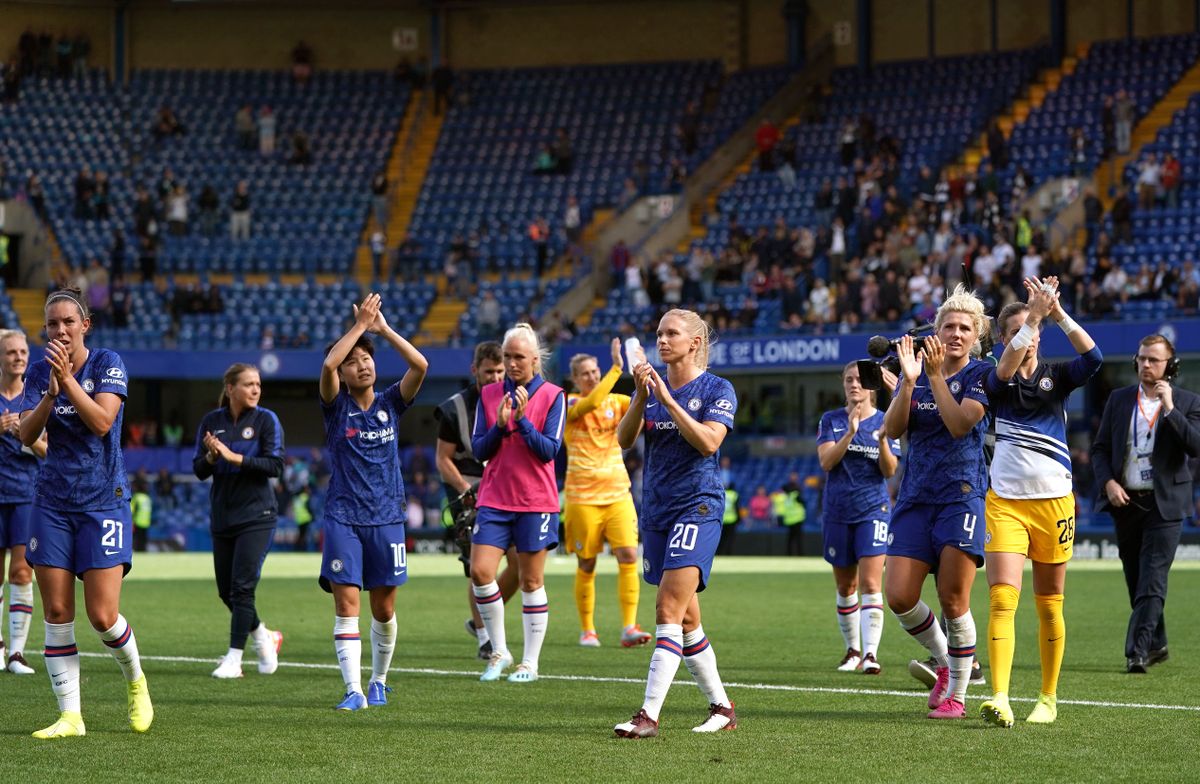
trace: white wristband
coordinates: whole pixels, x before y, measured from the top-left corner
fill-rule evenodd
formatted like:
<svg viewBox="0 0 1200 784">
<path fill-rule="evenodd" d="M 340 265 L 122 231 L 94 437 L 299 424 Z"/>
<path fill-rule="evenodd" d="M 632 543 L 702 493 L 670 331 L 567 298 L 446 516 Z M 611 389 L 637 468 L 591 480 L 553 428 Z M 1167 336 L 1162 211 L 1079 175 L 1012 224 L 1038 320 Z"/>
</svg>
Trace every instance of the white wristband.
<svg viewBox="0 0 1200 784">
<path fill-rule="evenodd" d="M 1012 341 L 1011 345 L 1014 350 L 1023 351 L 1031 345 L 1037 333 L 1036 329 L 1028 324 L 1024 324 Z"/>
<path fill-rule="evenodd" d="M 1079 325 L 1068 315 L 1064 315 L 1064 318 L 1058 322 L 1058 325 L 1066 335 L 1070 335 L 1073 332 L 1079 329 Z"/>
</svg>

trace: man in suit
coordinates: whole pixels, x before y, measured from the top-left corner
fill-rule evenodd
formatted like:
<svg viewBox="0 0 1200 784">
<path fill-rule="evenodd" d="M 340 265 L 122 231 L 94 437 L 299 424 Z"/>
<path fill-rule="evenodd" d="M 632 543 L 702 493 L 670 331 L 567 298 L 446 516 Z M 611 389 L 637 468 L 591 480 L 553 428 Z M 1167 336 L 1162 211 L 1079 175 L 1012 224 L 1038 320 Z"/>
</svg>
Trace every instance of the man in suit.
<svg viewBox="0 0 1200 784">
<path fill-rule="evenodd" d="M 1097 510 L 1109 512 L 1114 518 L 1119 549 L 1132 608 L 1125 646 L 1128 673 L 1145 673 L 1148 667 L 1168 659 L 1167 640 L 1163 615 L 1169 570 L 1178 546 L 1183 518 L 1192 512 L 1193 482 L 1187 458 L 1200 457 L 1200 396 L 1171 385 L 1180 365 L 1172 343 L 1162 335 L 1152 334 L 1141 340 L 1134 363 L 1140 383 L 1113 391 L 1106 403 L 1098 431 L 1090 449 L 1099 491 Z"/>
</svg>

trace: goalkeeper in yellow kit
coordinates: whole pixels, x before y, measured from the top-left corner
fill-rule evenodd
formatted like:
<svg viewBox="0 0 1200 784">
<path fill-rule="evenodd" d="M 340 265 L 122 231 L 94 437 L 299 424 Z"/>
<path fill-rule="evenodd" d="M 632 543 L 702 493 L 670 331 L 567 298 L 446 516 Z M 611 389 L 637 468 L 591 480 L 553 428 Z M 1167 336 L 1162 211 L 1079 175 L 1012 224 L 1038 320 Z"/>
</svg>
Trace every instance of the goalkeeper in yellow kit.
<svg viewBox="0 0 1200 784">
<path fill-rule="evenodd" d="M 623 625 L 621 645 L 630 647 L 647 644 L 653 637 L 637 625 L 636 616 L 640 587 L 637 559 L 637 518 L 630 490 L 630 481 L 616 437 L 617 426 L 630 404 L 630 396 L 611 393 L 623 369 L 620 339 L 612 341 L 613 366 L 602 378 L 596 357 L 584 354 L 575 355 L 570 361 L 571 379 L 579 393 L 569 395 L 565 440 L 568 456 L 563 517 L 566 549 L 576 554 L 578 561 L 575 583 L 575 595 L 581 623 L 580 646 L 599 647 L 594 620 L 596 559 L 607 541 L 618 563 L 618 593 Z"/>
</svg>

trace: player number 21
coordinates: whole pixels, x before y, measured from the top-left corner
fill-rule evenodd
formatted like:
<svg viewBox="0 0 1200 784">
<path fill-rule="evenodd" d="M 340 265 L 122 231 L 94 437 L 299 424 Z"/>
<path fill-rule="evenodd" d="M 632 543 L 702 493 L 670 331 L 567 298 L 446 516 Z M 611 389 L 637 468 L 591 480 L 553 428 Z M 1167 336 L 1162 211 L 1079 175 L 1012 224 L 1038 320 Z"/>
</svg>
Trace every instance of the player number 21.
<svg viewBox="0 0 1200 784">
<path fill-rule="evenodd" d="M 693 550 L 696 544 L 698 533 L 698 526 L 695 524 L 688 524 L 678 523 L 673 527 L 668 546 L 672 549 Z"/>
<path fill-rule="evenodd" d="M 103 519 L 102 524 L 104 531 L 101 538 L 101 546 L 108 548 L 123 548 L 123 524 L 120 520 L 107 519 Z"/>
</svg>

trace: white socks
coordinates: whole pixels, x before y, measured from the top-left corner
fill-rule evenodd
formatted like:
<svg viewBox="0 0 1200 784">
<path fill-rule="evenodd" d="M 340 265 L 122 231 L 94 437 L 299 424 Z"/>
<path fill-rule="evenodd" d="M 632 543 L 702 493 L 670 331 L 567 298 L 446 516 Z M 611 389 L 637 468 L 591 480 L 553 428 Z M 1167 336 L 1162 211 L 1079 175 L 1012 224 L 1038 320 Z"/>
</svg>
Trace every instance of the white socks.
<svg viewBox="0 0 1200 784">
<path fill-rule="evenodd" d="M 81 712 L 80 687 L 80 659 L 76 644 L 74 632 L 74 623 L 54 624 L 45 622 L 45 647 L 44 651 L 46 668 L 61 712 L 69 711 L 77 713 Z"/>
<path fill-rule="evenodd" d="M 28 634 L 32 616 L 33 594 L 33 583 L 21 585 L 9 583 L 9 589 L 10 593 L 8 627 L 8 655 L 23 653 Z"/>
<path fill-rule="evenodd" d="M 684 662 L 709 704 L 731 707 L 717 668 L 715 653 L 705 635 L 701 625 L 694 630 L 682 636 Z"/>
<path fill-rule="evenodd" d="M 397 622 L 394 614 L 387 622 L 380 622 L 372 617 L 371 628 L 372 656 L 372 680 L 385 685 L 389 667 L 392 659 L 397 637 Z"/>
<path fill-rule="evenodd" d="M 233 664 L 240 667 L 243 659 L 243 649 L 239 649 L 230 647 L 223 658 L 224 662 Z"/>
<path fill-rule="evenodd" d="M 864 655 L 868 653 L 877 655 L 879 645 L 883 629 L 884 621 L 883 597 L 882 593 L 863 593 L 861 604 L 861 637 L 863 645 L 862 651 Z"/>
<path fill-rule="evenodd" d="M 268 629 L 262 621 L 250 632 L 250 636 L 256 649 L 260 651 L 264 649 L 264 645 L 273 647 L 275 643 L 270 634 Z"/>
<path fill-rule="evenodd" d="M 656 628 L 656 646 L 650 662 L 643 708 L 651 719 L 657 721 L 667 693 L 675 677 L 683 652 L 683 637 L 682 626 L 677 624 L 659 624 Z"/>
<path fill-rule="evenodd" d="M 493 581 L 485 586 L 472 585 L 478 611 L 483 621 L 486 632 L 493 644 L 493 653 L 504 653 L 508 652 L 504 623 L 504 604 L 501 592 L 497 583 Z"/>
<path fill-rule="evenodd" d="M 846 648 L 862 652 L 862 647 L 860 637 L 860 609 L 858 593 L 856 592 L 848 596 L 836 595 L 838 623 Z"/>
<path fill-rule="evenodd" d="M 119 613 L 116 622 L 110 629 L 98 633 L 101 639 L 121 668 L 127 681 L 132 682 L 142 677 L 142 672 L 136 640 L 132 630 L 124 617 Z"/>
<path fill-rule="evenodd" d="M 976 649 L 976 629 L 972 614 L 969 610 L 964 615 L 957 618 L 947 619 L 947 630 L 950 676 L 946 694 L 959 702 L 964 702 L 971 674 L 972 664 Z"/>
<path fill-rule="evenodd" d="M 947 638 L 928 606 L 921 600 L 911 609 L 903 613 L 895 613 L 902 627 L 930 652 L 940 666 L 948 666 L 947 643 Z M 974 635 L 972 624 L 972 645 Z M 971 663 L 968 659 L 968 670 Z"/>
<path fill-rule="evenodd" d="M 347 692 L 362 693 L 361 680 L 361 638 L 359 630 L 359 618 L 335 616 L 334 635 L 335 650 Z"/>
<path fill-rule="evenodd" d="M 522 663 L 537 673 L 540 653 L 548 625 L 548 603 L 546 590 L 543 586 L 531 592 L 522 591 L 524 643 Z"/>
</svg>

